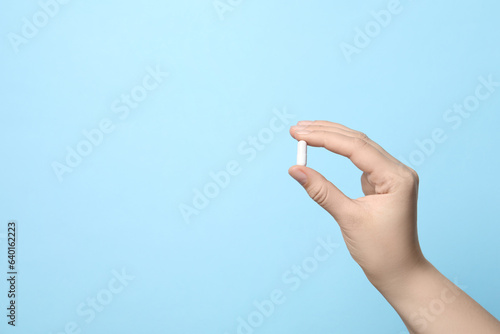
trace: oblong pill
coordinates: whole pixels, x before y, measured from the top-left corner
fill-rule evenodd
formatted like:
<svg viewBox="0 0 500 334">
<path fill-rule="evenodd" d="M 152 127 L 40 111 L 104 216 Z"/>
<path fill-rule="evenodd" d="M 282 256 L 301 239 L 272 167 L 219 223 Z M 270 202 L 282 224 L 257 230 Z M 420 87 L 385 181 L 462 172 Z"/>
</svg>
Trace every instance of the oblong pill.
<svg viewBox="0 0 500 334">
<path fill-rule="evenodd" d="M 302 140 L 298 142 L 297 157 L 297 165 L 306 166 L 307 164 L 307 142 L 303 140 Z"/>
</svg>

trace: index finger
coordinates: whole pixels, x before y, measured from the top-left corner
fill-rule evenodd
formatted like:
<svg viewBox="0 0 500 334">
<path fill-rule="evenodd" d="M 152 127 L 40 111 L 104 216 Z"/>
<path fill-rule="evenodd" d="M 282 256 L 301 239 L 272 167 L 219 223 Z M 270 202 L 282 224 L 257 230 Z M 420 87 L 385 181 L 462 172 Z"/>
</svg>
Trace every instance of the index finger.
<svg viewBox="0 0 500 334">
<path fill-rule="evenodd" d="M 305 140 L 310 146 L 319 147 L 323 147 L 334 153 L 347 157 L 362 171 L 368 173 L 390 169 L 394 168 L 394 164 L 376 148 L 369 144 L 367 138 L 349 136 L 336 132 L 321 130 L 308 129 L 303 127 L 292 127 L 291 132 L 292 136 L 298 140 Z"/>
<path fill-rule="evenodd" d="M 308 130 L 312 126 L 319 126 L 326 127 L 328 131 L 332 130 L 335 132 L 339 132 L 347 135 L 353 137 L 360 137 L 366 140 L 373 146 L 377 149 L 385 156 L 392 161 L 396 163 L 400 162 L 390 154 L 382 147 L 380 145 L 369 138 L 363 133 L 352 129 L 342 124 L 326 121 L 300 121 L 297 125 L 307 126 Z"/>
</svg>

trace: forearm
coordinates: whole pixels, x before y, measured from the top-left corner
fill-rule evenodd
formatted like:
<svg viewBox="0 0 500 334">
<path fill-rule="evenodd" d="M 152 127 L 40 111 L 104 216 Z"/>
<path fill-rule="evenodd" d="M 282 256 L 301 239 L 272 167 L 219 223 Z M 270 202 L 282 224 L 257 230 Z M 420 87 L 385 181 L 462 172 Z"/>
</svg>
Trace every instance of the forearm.
<svg viewBox="0 0 500 334">
<path fill-rule="evenodd" d="M 387 284 L 373 284 L 380 291 L 401 317 L 411 334 L 416 334 L 469 334 L 473 333 L 500 334 L 500 322 L 464 292 L 444 276 L 429 262 L 425 261 L 422 265 L 398 280 Z"/>
</svg>

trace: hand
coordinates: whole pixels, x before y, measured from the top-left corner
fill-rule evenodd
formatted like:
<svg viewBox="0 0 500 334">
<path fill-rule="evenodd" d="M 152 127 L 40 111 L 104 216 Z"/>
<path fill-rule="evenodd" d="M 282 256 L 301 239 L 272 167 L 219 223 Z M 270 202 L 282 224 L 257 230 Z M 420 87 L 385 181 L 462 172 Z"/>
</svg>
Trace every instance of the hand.
<svg viewBox="0 0 500 334">
<path fill-rule="evenodd" d="M 303 185 L 310 197 L 331 214 L 338 223 L 347 246 L 353 258 L 361 267 L 370 281 L 378 288 L 391 284 L 409 274 L 413 270 L 426 262 L 419 245 L 417 233 L 417 213 L 418 177 L 415 171 L 401 163 L 361 132 L 355 131 L 340 124 L 323 121 L 302 121 L 290 129 L 291 135 L 298 140 L 304 140 L 311 146 L 324 148 L 348 158 L 362 171 L 361 182 L 364 197 L 352 199 L 343 194 L 338 188 L 313 169 L 301 166 L 292 166 L 289 171 L 290 175 Z"/>
<path fill-rule="evenodd" d="M 364 134 L 350 129 L 342 125 L 324 121 L 304 121 L 291 128 L 291 135 L 298 140 L 304 140 L 311 146 L 322 147 L 348 158 L 362 171 L 361 182 L 364 197 L 353 199 L 347 197 L 334 185 L 313 169 L 302 166 L 292 166 L 289 171 L 290 175 L 303 185 L 310 196 L 333 216 L 338 223 L 347 246 L 353 258 L 361 267 L 372 284 L 379 290 L 400 316 L 411 334 L 462 334 L 477 333 L 500 334 L 500 322 L 473 299 L 457 287 L 424 258 L 419 245 L 417 233 L 417 214 L 418 176 L 412 169 L 402 164 Z M 440 307 L 436 312 L 436 304 Z"/>
</svg>

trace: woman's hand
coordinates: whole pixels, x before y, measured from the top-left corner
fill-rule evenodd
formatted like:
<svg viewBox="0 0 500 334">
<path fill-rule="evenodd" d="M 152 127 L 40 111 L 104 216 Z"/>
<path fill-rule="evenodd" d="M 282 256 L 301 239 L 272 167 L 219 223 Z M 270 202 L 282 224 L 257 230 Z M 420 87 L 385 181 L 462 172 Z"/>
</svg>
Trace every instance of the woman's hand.
<svg viewBox="0 0 500 334">
<path fill-rule="evenodd" d="M 292 166 L 288 172 L 302 185 L 313 199 L 331 214 L 338 223 L 347 246 L 353 258 L 361 267 L 370 281 L 383 295 L 399 314 L 411 334 L 468 334 L 473 333 L 496 334 L 500 333 L 500 323 L 480 305 L 451 282 L 424 258 L 418 242 L 417 225 L 418 176 L 414 171 L 397 160 L 365 135 L 339 124 L 323 121 L 303 121 L 292 127 L 290 133 L 296 140 L 304 140 L 311 146 L 322 147 L 348 158 L 362 171 L 361 184 L 365 196 L 357 199 L 348 198 L 334 185 L 313 169 L 302 166 Z"/>
<path fill-rule="evenodd" d="M 348 158 L 362 171 L 361 184 L 365 196 L 355 199 L 348 198 L 334 185 L 313 169 L 301 166 L 292 166 L 289 171 L 290 175 L 303 185 L 310 196 L 333 216 L 338 223 L 347 246 L 353 258 L 362 268 L 370 281 L 377 287 L 382 287 L 409 274 L 413 269 L 425 263 L 418 241 L 417 230 L 417 212 L 418 176 L 413 170 L 402 164 L 364 134 L 339 124 L 323 121 L 303 121 L 291 128 L 290 133 L 296 140 L 304 140 L 311 146 L 322 147 Z"/>
</svg>

